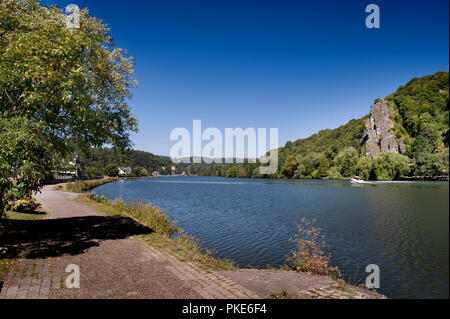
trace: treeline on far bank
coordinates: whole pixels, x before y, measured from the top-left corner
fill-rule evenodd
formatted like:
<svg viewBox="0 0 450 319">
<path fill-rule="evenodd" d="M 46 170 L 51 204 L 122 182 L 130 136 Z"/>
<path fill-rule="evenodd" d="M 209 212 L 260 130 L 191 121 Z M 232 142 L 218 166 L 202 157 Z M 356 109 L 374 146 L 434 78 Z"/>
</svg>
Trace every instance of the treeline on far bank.
<svg viewBox="0 0 450 319">
<path fill-rule="evenodd" d="M 200 166 L 191 165 L 190 174 L 202 176 L 218 176 L 232 178 L 263 178 L 282 179 L 286 178 L 291 179 L 322 179 L 326 178 L 335 179 L 350 178 L 356 175 L 366 180 L 379 180 L 388 181 L 411 177 L 426 178 L 448 177 L 449 155 L 449 151 L 447 147 L 443 152 L 437 154 L 433 159 L 426 167 L 418 166 L 409 157 L 395 153 L 383 153 L 374 159 L 367 156 L 360 156 L 357 150 L 352 147 L 343 149 L 332 161 L 323 154 L 313 152 L 306 155 L 289 155 L 276 173 L 268 176 L 264 176 L 259 173 L 260 164 L 256 163 L 247 163 L 240 164 Z"/>
<path fill-rule="evenodd" d="M 155 171 L 162 175 L 179 174 L 186 170 L 183 166 L 174 164 L 169 157 L 159 156 L 145 151 L 131 150 L 123 152 L 112 148 L 90 148 L 88 151 L 80 152 L 80 162 L 83 168 L 83 175 L 87 177 L 98 177 L 107 175 L 113 177 L 118 175 L 118 168 L 131 167 L 131 173 L 129 176 L 141 177 L 151 175 Z M 175 166 L 175 171 L 172 170 L 172 166 Z"/>
<path fill-rule="evenodd" d="M 356 175 L 368 180 L 393 180 L 406 177 L 435 178 L 449 175 L 449 72 L 438 72 L 435 74 L 413 79 L 384 99 L 393 107 L 394 113 L 389 115 L 394 123 L 395 136 L 405 142 L 406 152 L 402 155 L 395 153 L 382 153 L 374 159 L 366 155 L 367 151 L 366 146 L 363 142 L 365 123 L 370 116 L 350 121 L 346 124 L 336 129 L 329 129 L 323 130 L 305 139 L 300 139 L 294 142 L 287 142 L 285 146 L 278 149 L 279 157 L 279 166 L 276 174 L 266 177 L 273 178 L 315 179 L 326 178 L 338 179 L 352 177 Z M 229 165 L 191 166 L 190 173 L 203 176 L 216 176 L 250 178 L 264 177 L 259 174 L 259 164 L 244 163 L 237 165 Z"/>
</svg>

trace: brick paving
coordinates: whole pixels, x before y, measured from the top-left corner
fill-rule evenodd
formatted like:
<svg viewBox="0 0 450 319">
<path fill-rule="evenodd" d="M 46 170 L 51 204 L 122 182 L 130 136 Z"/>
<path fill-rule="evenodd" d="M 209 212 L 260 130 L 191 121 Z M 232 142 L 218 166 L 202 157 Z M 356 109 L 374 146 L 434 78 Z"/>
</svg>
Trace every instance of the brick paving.
<svg viewBox="0 0 450 319">
<path fill-rule="evenodd" d="M 102 271 L 103 266 L 99 268 L 97 263 L 93 264 L 91 259 L 101 255 L 97 250 L 114 248 L 109 245 L 93 248 L 95 255 L 91 257 L 89 253 L 84 256 L 66 256 L 41 259 L 22 259 L 7 276 L 0 294 L 0 299 L 45 299 L 54 298 L 58 299 L 73 298 L 161 298 L 220 299 L 261 298 L 258 295 L 236 284 L 226 277 L 217 272 L 208 272 L 202 269 L 196 263 L 178 261 L 180 257 L 167 251 L 148 246 L 132 239 L 129 243 L 141 247 L 141 253 L 137 257 L 137 264 L 144 264 L 148 267 L 158 267 L 159 276 L 171 277 L 165 286 L 160 283 L 147 271 L 141 274 L 121 273 L 109 273 L 109 280 Z M 71 274 L 66 272 L 64 268 L 71 264 L 80 265 L 80 289 L 70 289 L 66 287 L 65 280 Z M 133 280 L 121 280 L 123 276 L 131 278 Z M 158 280 L 166 283 L 167 278 Z M 131 263 L 134 261 L 127 258 L 127 262 Z"/>
<path fill-rule="evenodd" d="M 58 222 L 73 218 L 80 218 L 78 224 L 88 223 L 63 240 L 57 241 L 68 230 L 64 229 L 54 234 L 48 231 L 52 240 L 50 245 L 54 250 L 47 251 L 45 245 L 50 240 L 44 239 L 43 244 L 32 242 L 21 243 L 22 257 L 5 279 L 0 295 L 0 299 L 48 299 L 87 298 L 164 298 L 190 299 L 215 298 L 225 299 L 240 298 L 259 298 L 260 296 L 234 283 L 228 278 L 217 272 L 206 271 L 194 262 L 180 262 L 181 256 L 163 249 L 153 247 L 131 236 L 121 236 L 117 238 L 109 236 L 99 236 L 103 228 L 112 228 L 117 227 L 110 221 L 97 220 L 101 213 L 72 199 L 77 197 L 72 194 L 53 191 L 53 187 L 46 187 L 38 197 L 43 203 L 45 208 L 50 214 L 49 220 L 41 222 Z M 66 272 L 66 267 L 73 264 L 80 267 L 80 289 L 70 289 L 66 287 L 65 280 L 71 274 Z M 75 247 L 71 241 L 76 241 L 82 249 Z M 59 224 L 51 225 L 50 228 L 58 228 Z M 97 234 L 94 229 L 100 229 Z"/>
<path fill-rule="evenodd" d="M 13 255 L 18 261 L 5 279 L 0 292 L 0 299 L 128 299 L 239 299 L 266 298 L 287 288 L 295 298 L 334 299 L 362 299 L 382 297 L 358 288 L 339 284 L 330 278 L 295 273 L 240 270 L 235 272 L 206 270 L 199 264 L 185 260 L 178 253 L 149 245 L 134 235 L 149 233 L 148 229 L 126 218 L 115 218 L 104 216 L 98 211 L 74 200 L 78 195 L 53 190 L 53 186 L 49 186 L 37 197 L 43 202 L 45 210 L 50 214 L 47 220 L 20 223 L 16 229 L 19 233 L 25 229 L 28 237 L 15 237 L 6 242 L 6 251 Z M 71 274 L 65 271 L 68 265 L 78 265 L 80 272 L 80 289 L 66 287 L 66 278 Z"/>
</svg>

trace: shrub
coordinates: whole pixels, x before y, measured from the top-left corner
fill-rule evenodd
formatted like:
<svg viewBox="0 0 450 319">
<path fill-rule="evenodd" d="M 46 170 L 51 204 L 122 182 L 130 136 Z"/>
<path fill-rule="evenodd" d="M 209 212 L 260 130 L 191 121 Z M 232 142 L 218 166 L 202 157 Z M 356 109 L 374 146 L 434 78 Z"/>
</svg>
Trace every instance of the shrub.
<svg viewBox="0 0 450 319">
<path fill-rule="evenodd" d="M 118 166 L 114 164 L 108 164 L 105 168 L 105 173 L 107 176 L 114 177 L 118 176 L 119 172 Z"/>
<path fill-rule="evenodd" d="M 147 169 L 137 166 L 139 167 L 135 167 L 132 171 L 136 177 L 143 177 L 148 175 Z"/>
<path fill-rule="evenodd" d="M 96 202 L 101 203 L 107 203 L 108 199 L 108 197 L 104 195 L 95 195 L 94 198 Z"/>
<path fill-rule="evenodd" d="M 297 226 L 298 228 L 298 234 L 297 234 L 289 240 L 297 243 L 297 250 L 293 251 L 288 260 L 292 265 L 293 269 L 299 272 L 305 272 L 320 275 L 334 275 L 339 276 L 340 274 L 338 267 L 332 267 L 329 265 L 331 257 L 331 253 L 326 253 L 325 250 L 328 250 L 328 245 L 325 243 L 324 238 L 321 234 L 321 229 L 314 227 L 315 219 L 311 222 L 303 218 Z"/>
<path fill-rule="evenodd" d="M 87 167 L 84 172 L 85 175 L 92 178 L 93 177 L 100 177 L 104 175 L 100 170 L 94 167 Z"/>
<path fill-rule="evenodd" d="M 22 199 L 14 201 L 10 205 L 11 210 L 18 212 L 25 213 L 34 211 L 41 206 L 41 203 L 37 200 L 30 197 L 27 197 Z"/>
</svg>

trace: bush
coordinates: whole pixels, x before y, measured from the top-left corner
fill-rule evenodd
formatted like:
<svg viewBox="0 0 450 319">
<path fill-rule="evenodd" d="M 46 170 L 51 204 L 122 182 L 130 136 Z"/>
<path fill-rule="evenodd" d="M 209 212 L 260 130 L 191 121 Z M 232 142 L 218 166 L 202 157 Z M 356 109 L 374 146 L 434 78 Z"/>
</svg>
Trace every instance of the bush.
<svg viewBox="0 0 450 319">
<path fill-rule="evenodd" d="M 24 117 L 16 117 L 4 118 L 2 114 L 0 117 L 0 140 L 2 144 L 0 148 L 0 218 L 9 202 L 27 197 L 31 198 L 31 194 L 37 191 L 41 188 L 48 173 L 55 165 L 57 155 L 54 150 L 51 139 L 45 134 L 45 125 L 41 122 L 32 122 Z"/>
<path fill-rule="evenodd" d="M 108 201 L 108 197 L 104 195 L 95 195 L 94 198 L 95 201 L 99 203 L 107 203 Z"/>
<path fill-rule="evenodd" d="M 135 167 L 132 171 L 136 177 L 143 177 L 148 175 L 148 173 L 147 169 L 137 166 L 139 167 Z"/>
<path fill-rule="evenodd" d="M 118 176 L 119 172 L 118 166 L 114 164 L 108 164 L 105 168 L 105 173 L 107 176 L 114 177 Z"/>
<path fill-rule="evenodd" d="M 292 252 L 292 256 L 287 259 L 292 265 L 293 269 L 299 272 L 304 272 L 319 275 L 332 275 L 339 276 L 340 274 L 339 269 L 335 267 L 331 267 L 329 264 L 331 257 L 331 253 L 327 253 L 324 251 L 328 249 L 327 245 L 324 241 L 324 236 L 321 235 L 321 229 L 314 227 L 315 220 L 310 222 L 303 218 L 297 226 L 298 228 L 298 234 L 289 240 L 297 243 L 297 250 Z"/>
<path fill-rule="evenodd" d="M 14 201 L 10 205 L 11 210 L 18 212 L 25 213 L 32 212 L 39 208 L 41 205 L 41 203 L 35 199 L 34 199 L 30 197 L 27 197 L 22 199 Z"/>
<path fill-rule="evenodd" d="M 84 172 L 84 174 L 88 177 L 94 178 L 97 177 L 102 177 L 104 175 L 103 172 L 98 169 L 94 167 L 87 167 Z"/>
</svg>

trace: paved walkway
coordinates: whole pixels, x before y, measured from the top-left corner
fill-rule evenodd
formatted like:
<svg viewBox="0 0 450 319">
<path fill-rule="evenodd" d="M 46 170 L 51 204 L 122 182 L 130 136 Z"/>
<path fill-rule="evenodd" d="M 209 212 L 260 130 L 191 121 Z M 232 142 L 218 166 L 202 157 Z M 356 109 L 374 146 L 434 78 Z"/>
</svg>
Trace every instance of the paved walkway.
<svg viewBox="0 0 450 319">
<path fill-rule="evenodd" d="M 52 186 L 48 186 L 37 196 L 42 202 L 45 210 L 51 214 L 47 220 L 28 222 L 21 222 L 12 242 L 4 244 L 8 249 L 8 253 L 20 258 L 19 264 L 10 272 L 3 285 L 0 295 L 0 299 L 10 299 L 87 298 L 137 298 L 190 299 L 213 298 L 229 299 L 234 298 L 260 298 L 257 294 L 235 283 L 229 278 L 217 272 L 206 272 L 194 263 L 180 262 L 177 256 L 165 250 L 152 247 L 132 237 L 150 231 L 126 218 L 115 218 L 104 216 L 94 209 L 75 201 L 76 194 L 54 191 Z M 67 265 L 79 265 L 80 273 L 80 289 L 68 289 L 65 282 L 70 273 L 66 272 Z M 26 235 L 20 236 L 20 229 L 26 230 Z"/>
<path fill-rule="evenodd" d="M 112 217 L 103 215 L 98 211 L 74 200 L 80 195 L 52 190 L 55 186 L 47 186 L 37 197 L 43 203 L 43 207 L 49 214 L 48 219 L 35 221 L 14 221 L 6 235 L 1 238 L 0 246 L 6 248 L 6 257 L 4 253 L 0 258 L 19 259 L 18 263 L 9 273 L 4 283 L 0 283 L 0 299 L 57 299 L 78 298 L 95 299 L 99 298 L 118 299 L 132 298 L 183 299 L 201 299 L 266 298 L 283 290 L 295 298 L 328 298 L 332 299 L 351 298 L 377 298 L 380 297 L 355 287 L 342 287 L 335 281 L 325 277 L 289 272 L 274 272 L 259 270 L 221 271 L 206 271 L 194 262 L 181 261 L 183 257 L 163 248 L 155 248 L 138 239 L 135 235 L 148 234 L 151 230 L 125 217 Z M 70 274 L 66 270 L 69 265 L 78 265 L 80 273 L 80 288 L 69 289 L 66 284 L 66 280 Z"/>
</svg>

